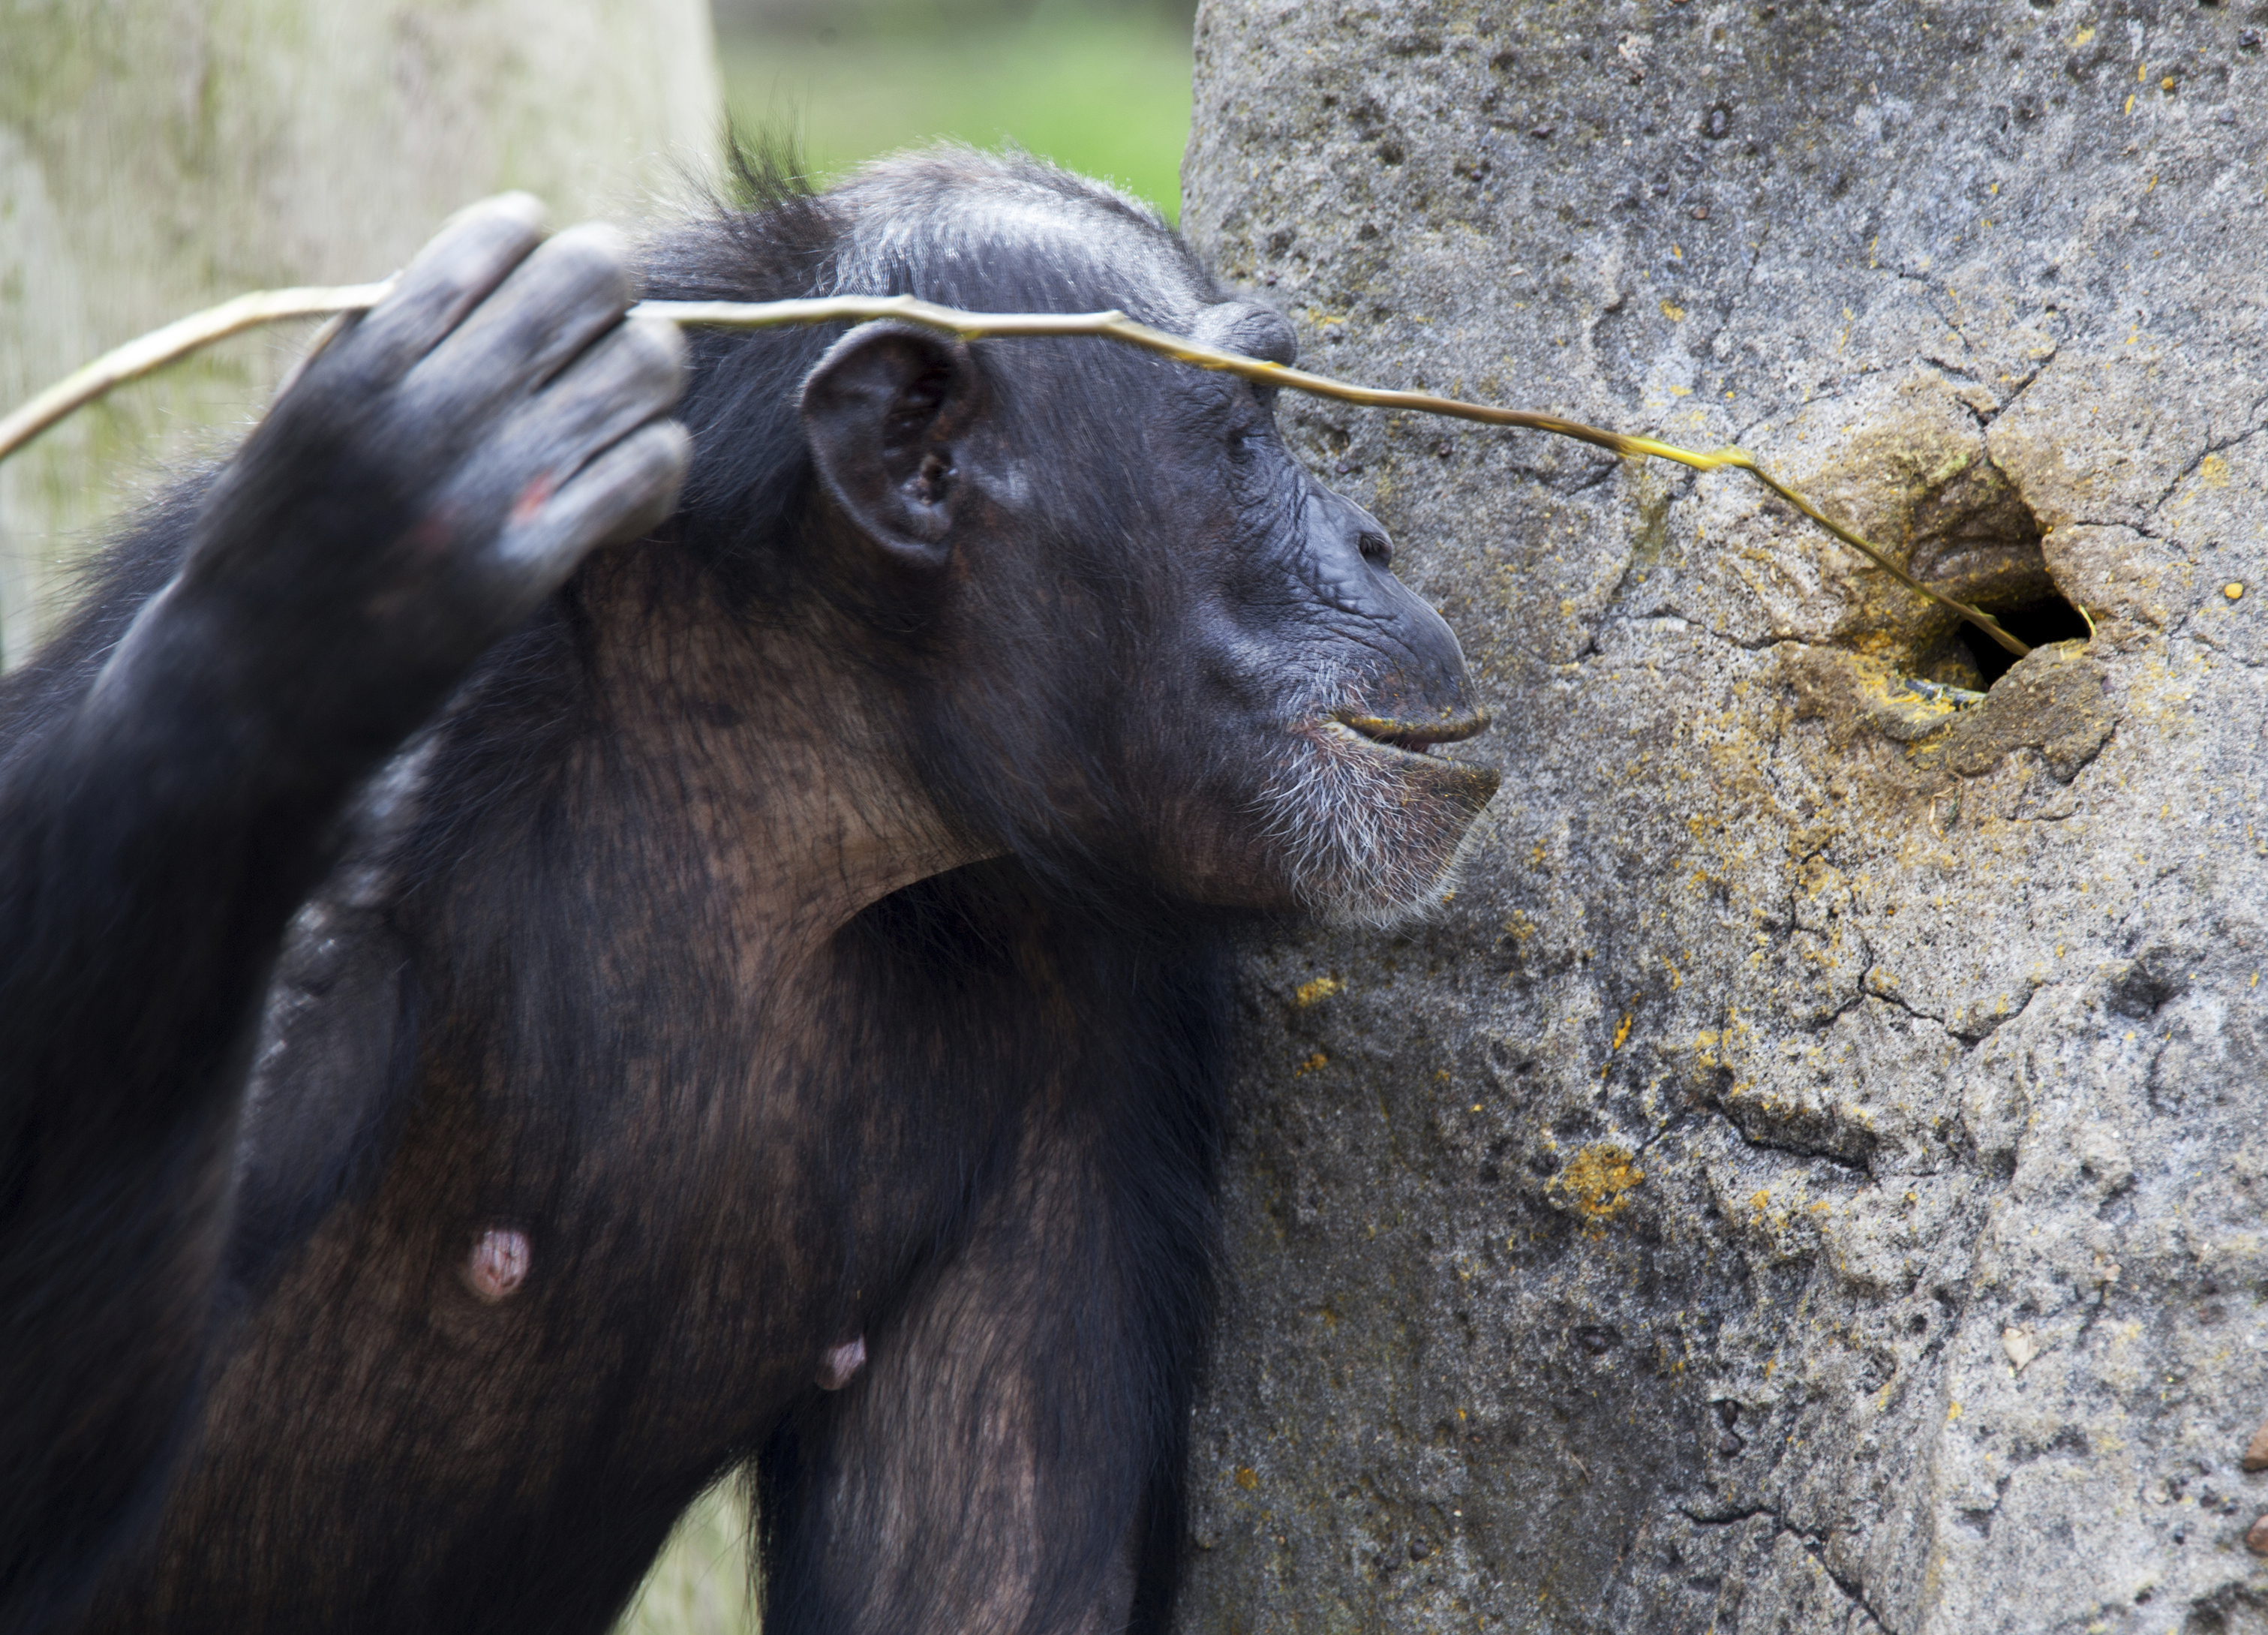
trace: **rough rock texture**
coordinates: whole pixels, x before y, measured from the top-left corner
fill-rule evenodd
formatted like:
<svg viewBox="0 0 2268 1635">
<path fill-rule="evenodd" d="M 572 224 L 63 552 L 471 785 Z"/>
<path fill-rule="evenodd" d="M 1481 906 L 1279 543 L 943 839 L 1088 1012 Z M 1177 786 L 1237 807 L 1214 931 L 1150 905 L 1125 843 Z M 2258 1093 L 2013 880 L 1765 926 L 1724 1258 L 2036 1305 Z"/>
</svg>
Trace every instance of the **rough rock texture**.
<svg viewBox="0 0 2268 1635">
<path fill-rule="evenodd" d="M 1617 466 L 1582 446 L 1286 399 L 1295 444 L 1396 534 L 1403 571 L 1458 628 L 1500 725 L 1466 751 L 1503 769 L 1496 819 L 1453 902 L 1410 936 L 1322 932 L 1252 958 L 1232 1223 L 1238 1284 L 1211 1396 L 1197 1419 L 1191 1631 L 2228 1631 L 2268 1630 L 2268 1565 L 2244 1547 L 2268 1488 L 2239 1463 L 2268 1403 L 2268 62 L 2263 0 L 1906 4 L 1206 4 L 1184 220 L 1214 264 L 1281 303 L 1322 371 L 1547 409 L 1703 447 L 1736 440 L 1945 585 L 1987 598 L 2045 636 L 2093 616 L 2093 641 L 2042 647 L 1970 707 L 1909 678 L 1977 687 L 1987 676 L 1938 615 L 1737 477 Z"/>
<path fill-rule="evenodd" d="M 133 335 L 253 288 L 376 279 L 402 263 L 453 209 L 509 187 L 536 192 L 563 224 L 596 214 L 639 215 L 640 193 L 712 164 L 722 107 L 706 0 L 0 0 L 0 412 Z M 66 565 L 156 471 L 234 441 L 295 357 L 308 326 L 238 341 L 93 406 L 0 467 L 0 662 L 20 660 L 69 595 Z"/>
</svg>

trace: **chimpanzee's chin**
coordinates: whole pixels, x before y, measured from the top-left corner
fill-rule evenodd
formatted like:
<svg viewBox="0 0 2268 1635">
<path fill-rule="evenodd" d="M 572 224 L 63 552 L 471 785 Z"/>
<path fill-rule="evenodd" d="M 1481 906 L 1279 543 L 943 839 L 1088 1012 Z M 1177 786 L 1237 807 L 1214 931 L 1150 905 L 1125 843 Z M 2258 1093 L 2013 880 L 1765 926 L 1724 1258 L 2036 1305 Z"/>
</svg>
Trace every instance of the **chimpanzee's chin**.
<svg viewBox="0 0 2268 1635">
<path fill-rule="evenodd" d="M 1275 860 L 1301 906 L 1331 921 L 1388 924 L 1399 923 L 1435 905 L 1452 880 L 1479 817 L 1499 784 L 1492 770 L 1379 747 L 1330 722 L 1296 732 L 1293 747 L 1260 799 Z"/>
</svg>

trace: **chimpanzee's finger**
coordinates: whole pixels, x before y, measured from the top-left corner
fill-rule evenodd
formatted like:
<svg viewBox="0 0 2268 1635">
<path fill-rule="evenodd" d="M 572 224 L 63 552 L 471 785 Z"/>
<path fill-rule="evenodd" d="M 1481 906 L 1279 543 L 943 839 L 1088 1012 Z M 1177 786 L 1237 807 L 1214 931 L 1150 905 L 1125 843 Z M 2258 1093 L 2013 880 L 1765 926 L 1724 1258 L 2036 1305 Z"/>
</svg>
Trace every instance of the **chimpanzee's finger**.
<svg viewBox="0 0 2268 1635">
<path fill-rule="evenodd" d="M 585 350 L 540 394 L 512 412 L 512 430 L 524 423 L 541 428 L 549 442 L 577 451 L 564 469 L 571 472 L 601 450 L 674 405 L 682 389 L 687 345 L 676 326 L 661 319 L 627 319 Z"/>
<path fill-rule="evenodd" d="M 674 506 L 692 452 L 691 435 L 675 420 L 652 423 L 602 452 L 537 507 L 517 512 L 499 535 L 494 548 L 496 564 L 509 574 L 530 607 L 564 579 L 587 552 L 601 545 L 632 539 L 665 521 Z"/>
<path fill-rule="evenodd" d="M 618 232 L 600 224 L 586 224 L 558 233 L 529 254 L 477 309 L 403 377 L 399 399 L 414 423 L 430 414 L 443 423 L 465 423 L 512 398 L 537 389 L 617 321 L 636 296 L 627 243 Z"/>
<path fill-rule="evenodd" d="M 541 393 L 506 408 L 477 440 L 461 452 L 434 509 L 466 519 L 486 519 L 491 526 L 538 512 L 551 495 L 615 441 L 671 410 L 682 387 L 685 346 L 674 326 L 656 319 L 624 322 L 591 346 Z"/>
<path fill-rule="evenodd" d="M 544 240 L 543 206 L 526 193 L 509 193 L 470 206 L 454 215 L 421 250 L 401 276 L 394 291 L 327 350 L 321 361 L 325 372 L 350 372 L 365 390 L 382 387 L 400 377 L 460 324 Z"/>
</svg>

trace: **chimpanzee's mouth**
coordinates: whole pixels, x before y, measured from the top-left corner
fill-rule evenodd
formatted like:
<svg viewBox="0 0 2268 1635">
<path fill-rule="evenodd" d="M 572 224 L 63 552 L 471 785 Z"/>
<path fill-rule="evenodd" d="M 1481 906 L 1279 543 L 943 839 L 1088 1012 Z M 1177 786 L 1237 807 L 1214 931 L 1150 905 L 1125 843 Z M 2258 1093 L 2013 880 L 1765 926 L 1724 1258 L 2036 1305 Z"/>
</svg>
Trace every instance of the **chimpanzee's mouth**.
<svg viewBox="0 0 2268 1635">
<path fill-rule="evenodd" d="M 1409 754 L 1425 755 L 1435 743 L 1460 741 L 1486 730 L 1491 720 L 1484 711 L 1466 717 L 1427 723 L 1349 713 L 1338 714 L 1332 718 L 1349 731 L 1371 742 Z"/>
</svg>

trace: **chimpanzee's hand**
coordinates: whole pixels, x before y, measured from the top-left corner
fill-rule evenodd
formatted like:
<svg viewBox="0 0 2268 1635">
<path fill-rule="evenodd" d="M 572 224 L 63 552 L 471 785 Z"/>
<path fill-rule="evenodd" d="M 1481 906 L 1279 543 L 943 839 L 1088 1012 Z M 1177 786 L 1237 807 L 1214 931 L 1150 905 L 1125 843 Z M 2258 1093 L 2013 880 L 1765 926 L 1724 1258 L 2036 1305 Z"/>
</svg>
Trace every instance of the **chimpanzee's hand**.
<svg viewBox="0 0 2268 1635">
<path fill-rule="evenodd" d="M 387 299 L 346 328 L 313 360 L 205 496 L 182 578 L 160 604 L 182 629 L 158 644 L 208 667 L 225 651 L 228 703 L 301 753 L 380 754 L 431 712 L 485 647 L 521 622 L 595 545 L 637 535 L 666 518 L 685 470 L 690 440 L 666 416 L 681 390 L 682 347 L 673 325 L 622 317 L 634 295 L 621 240 L 602 226 L 578 227 L 544 241 L 534 200 L 511 195 L 461 213 L 418 254 Z"/>
</svg>

